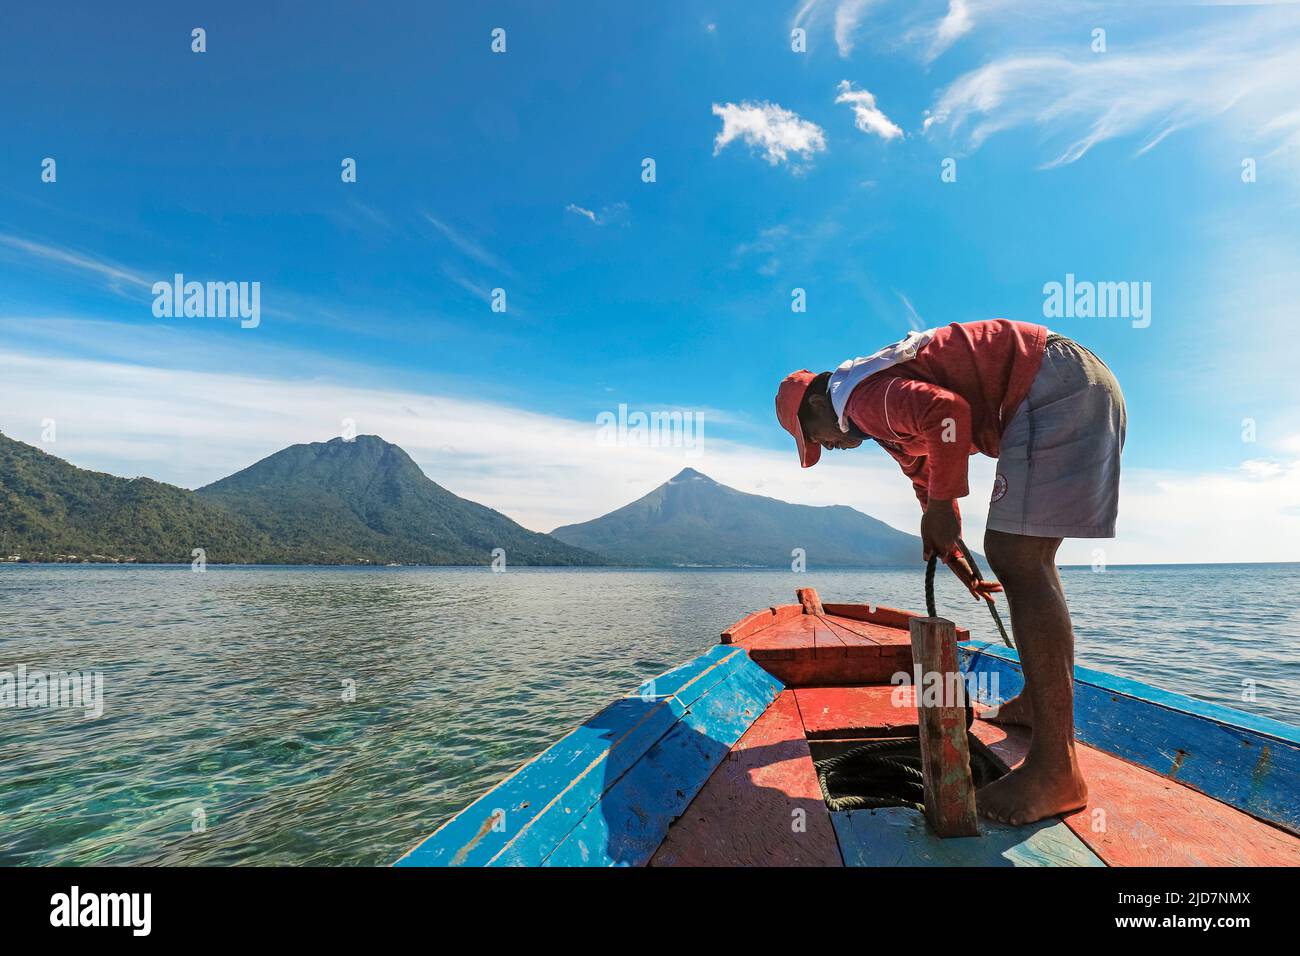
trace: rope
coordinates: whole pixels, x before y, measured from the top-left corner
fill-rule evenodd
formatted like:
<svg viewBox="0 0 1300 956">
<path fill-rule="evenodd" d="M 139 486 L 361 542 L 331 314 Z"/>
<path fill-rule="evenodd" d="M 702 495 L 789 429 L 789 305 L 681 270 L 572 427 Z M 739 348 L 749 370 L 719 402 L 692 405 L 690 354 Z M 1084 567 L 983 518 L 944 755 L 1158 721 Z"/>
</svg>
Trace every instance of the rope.
<svg viewBox="0 0 1300 956">
<path fill-rule="evenodd" d="M 871 741 L 836 756 L 815 762 L 820 787 L 829 809 L 836 811 L 906 806 L 923 812 L 924 786 L 918 735 L 909 735 L 905 737 Z M 974 747 L 970 753 L 973 784 L 978 787 L 997 778 L 1002 769 Z"/>
<path fill-rule="evenodd" d="M 925 579 L 925 593 L 927 614 L 931 617 L 937 617 L 934 593 L 934 579 L 937 563 L 937 555 L 932 555 L 928 561 Z M 1016 649 L 1013 641 L 1005 628 L 995 603 L 991 595 L 985 595 L 984 598 L 1001 637 L 1004 642 L 1009 648 Z M 983 581 L 983 575 L 973 554 L 962 539 L 958 538 L 956 544 L 972 570 L 976 583 Z"/>
</svg>

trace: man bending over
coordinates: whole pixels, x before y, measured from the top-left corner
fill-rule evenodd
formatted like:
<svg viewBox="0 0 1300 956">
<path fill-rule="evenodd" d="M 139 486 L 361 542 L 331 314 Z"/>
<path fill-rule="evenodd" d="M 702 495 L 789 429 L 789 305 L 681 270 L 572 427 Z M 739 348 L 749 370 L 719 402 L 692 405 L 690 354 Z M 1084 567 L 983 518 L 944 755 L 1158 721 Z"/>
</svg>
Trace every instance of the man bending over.
<svg viewBox="0 0 1300 956">
<path fill-rule="evenodd" d="M 967 458 L 978 451 L 998 460 L 983 549 L 1005 591 L 1025 678 L 1024 692 L 1001 706 L 997 720 L 1032 727 L 1031 745 L 1021 766 L 976 792 L 981 814 L 1017 826 L 1084 807 L 1088 792 L 1076 758 L 1073 725 L 1074 633 L 1054 558 L 1064 537 L 1113 538 L 1127 413 L 1119 384 L 1106 366 L 1088 349 L 1039 325 L 998 319 L 917 332 L 867 357 L 846 361 L 834 372 L 795 371 L 780 384 L 776 399 L 777 420 L 794 436 L 803 468 L 816 464 L 823 449 L 856 448 L 869 438 L 886 449 L 910 480 L 923 510 L 920 529 L 926 555 L 951 560 L 962 527 L 957 500 L 969 494 Z"/>
</svg>

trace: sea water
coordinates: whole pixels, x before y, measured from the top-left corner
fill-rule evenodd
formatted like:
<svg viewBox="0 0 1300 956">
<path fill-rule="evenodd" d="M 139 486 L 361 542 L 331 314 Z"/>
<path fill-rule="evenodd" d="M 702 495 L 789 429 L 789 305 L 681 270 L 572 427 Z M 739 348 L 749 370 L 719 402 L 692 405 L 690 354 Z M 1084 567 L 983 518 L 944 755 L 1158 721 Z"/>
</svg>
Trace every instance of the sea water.
<svg viewBox="0 0 1300 956">
<path fill-rule="evenodd" d="M 72 673 L 103 682 L 97 707 L 0 707 L 0 864 L 387 864 L 506 774 L 618 695 L 716 643 L 720 631 L 752 610 L 793 601 L 795 587 L 816 586 L 825 601 L 866 601 L 915 610 L 923 605 L 921 568 L 818 572 L 490 569 L 209 567 L 0 565 L 0 672 Z M 1079 663 L 1248 712 L 1300 725 L 1300 564 L 1219 566 L 1162 566 L 1062 569 L 1075 623 Z M 998 640 L 987 611 L 942 572 L 937 591 L 939 611 L 983 639 Z"/>
</svg>

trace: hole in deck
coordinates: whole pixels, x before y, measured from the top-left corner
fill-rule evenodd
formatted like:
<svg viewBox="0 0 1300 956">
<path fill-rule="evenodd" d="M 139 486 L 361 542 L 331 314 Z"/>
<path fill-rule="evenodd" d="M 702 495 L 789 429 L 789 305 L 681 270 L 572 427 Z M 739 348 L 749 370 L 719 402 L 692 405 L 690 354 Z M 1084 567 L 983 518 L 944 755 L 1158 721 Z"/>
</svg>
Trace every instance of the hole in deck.
<svg viewBox="0 0 1300 956">
<path fill-rule="evenodd" d="M 888 807 L 907 807 L 924 810 L 924 792 L 920 743 L 915 731 L 903 728 L 857 730 L 853 736 L 840 735 L 832 739 L 809 739 L 808 743 L 825 802 L 831 811 L 874 809 Z M 974 736 L 968 734 L 973 784 L 977 788 L 1004 775 L 1009 769 Z"/>
</svg>

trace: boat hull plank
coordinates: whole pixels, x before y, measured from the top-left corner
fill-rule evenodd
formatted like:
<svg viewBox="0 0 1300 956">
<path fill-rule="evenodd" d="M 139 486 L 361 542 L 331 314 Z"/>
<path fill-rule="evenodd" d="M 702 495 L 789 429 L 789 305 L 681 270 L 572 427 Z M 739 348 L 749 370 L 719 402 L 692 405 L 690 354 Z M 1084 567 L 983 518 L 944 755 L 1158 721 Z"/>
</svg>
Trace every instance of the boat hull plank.
<svg viewBox="0 0 1300 956">
<path fill-rule="evenodd" d="M 910 644 L 906 632 L 879 624 L 826 615 L 800 614 L 780 619 L 734 642 L 747 650 L 753 658 L 788 687 L 804 687 L 834 684 L 868 684 L 886 681 L 897 671 L 909 671 L 911 666 Z"/>
<path fill-rule="evenodd" d="M 879 647 L 906 646 L 910 647 L 909 633 L 895 628 L 833 615 L 824 615 L 818 619 L 844 638 L 847 643 L 855 646 L 868 644 Z"/>
<path fill-rule="evenodd" d="M 803 614 L 803 609 L 800 604 L 792 605 L 775 605 L 749 615 L 723 632 L 721 636 L 721 643 L 726 644 L 737 643 L 746 638 L 752 637 L 760 631 L 782 621 L 797 617 Z"/>
<path fill-rule="evenodd" d="M 674 824 L 650 863 L 654 866 L 841 866 L 841 859 L 830 816 L 820 789 L 794 691 L 784 690 L 719 765 L 685 813 Z"/>
<path fill-rule="evenodd" d="M 1056 818 L 1027 826 L 1014 827 L 985 820 L 979 820 L 980 836 L 939 838 L 928 829 L 923 814 L 910 808 L 893 807 L 875 810 L 838 811 L 830 813 L 846 866 L 933 866 L 1100 867 L 1106 864 L 1067 827 Z"/>
<path fill-rule="evenodd" d="M 611 786 L 545 859 L 544 866 L 645 866 L 666 837 L 672 822 L 684 812 L 718 765 L 750 726 L 763 714 L 782 689 L 781 684 L 741 653 L 726 679 L 693 702 L 673 728 Z"/>
<path fill-rule="evenodd" d="M 900 632 L 905 638 L 909 631 L 910 620 L 918 615 L 913 612 L 877 605 L 832 603 L 823 603 L 824 615 L 838 619 L 865 622 L 892 631 Z M 957 635 L 959 642 L 969 641 L 969 630 L 958 626 Z"/>
<path fill-rule="evenodd" d="M 1235 711 L 1102 672 L 1075 667 L 1075 724 L 1077 740 L 1189 786 L 1215 799 L 1294 832 L 1300 830 L 1300 795 L 1294 783 L 1300 776 L 1300 731 L 1280 722 Z M 997 677 L 997 699 L 1007 700 L 1023 687 L 1023 673 L 1015 650 L 980 642 L 962 644 L 963 669 Z"/>
<path fill-rule="evenodd" d="M 830 687 L 800 688 L 795 691 L 807 735 L 813 738 L 824 738 L 870 730 L 886 731 L 905 727 L 914 729 L 919 722 L 912 686 L 875 685 L 863 687 Z"/>
</svg>

